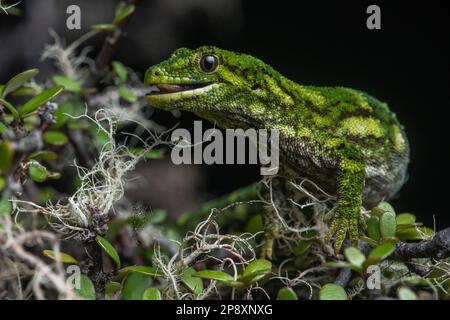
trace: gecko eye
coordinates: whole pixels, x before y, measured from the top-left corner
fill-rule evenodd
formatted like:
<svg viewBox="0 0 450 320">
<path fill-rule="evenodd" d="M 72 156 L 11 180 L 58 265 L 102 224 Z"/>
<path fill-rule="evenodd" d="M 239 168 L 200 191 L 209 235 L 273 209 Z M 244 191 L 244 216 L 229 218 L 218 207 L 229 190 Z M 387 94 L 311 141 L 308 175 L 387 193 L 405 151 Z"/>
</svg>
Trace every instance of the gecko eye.
<svg viewBox="0 0 450 320">
<path fill-rule="evenodd" d="M 219 60 L 217 56 L 209 54 L 207 54 L 202 57 L 200 61 L 200 68 L 203 72 L 208 73 L 210 73 L 215 72 L 219 64 Z"/>
</svg>

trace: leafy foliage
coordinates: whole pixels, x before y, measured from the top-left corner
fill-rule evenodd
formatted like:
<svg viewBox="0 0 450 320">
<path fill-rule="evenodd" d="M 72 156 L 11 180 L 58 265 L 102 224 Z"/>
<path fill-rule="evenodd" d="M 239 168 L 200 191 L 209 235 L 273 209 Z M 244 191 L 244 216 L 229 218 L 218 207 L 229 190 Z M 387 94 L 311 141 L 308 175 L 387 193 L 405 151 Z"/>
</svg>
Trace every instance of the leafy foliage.
<svg viewBox="0 0 450 320">
<path fill-rule="evenodd" d="M 163 140 L 160 127 L 149 121 L 143 111 L 148 90 L 139 80 L 139 76 L 122 61 L 106 61 L 106 70 L 99 76 L 78 47 L 83 41 L 67 46 L 54 34 L 55 43 L 46 46 L 42 57 L 52 60 L 56 68 L 43 82 L 36 81 L 37 69 L 26 70 L 5 80 L 0 84 L 0 247 L 0 273 L 6 270 L 4 280 L 0 280 L 0 296 L 13 299 L 19 294 L 9 289 L 17 286 L 16 272 L 10 266 L 18 266 L 24 270 L 20 285 L 29 286 L 30 298 L 132 299 L 143 300 L 182 299 L 262 299 L 297 300 L 304 299 L 341 300 L 386 297 L 405 300 L 424 299 L 447 299 L 450 285 L 450 264 L 447 257 L 405 257 L 400 254 L 399 246 L 405 244 L 428 243 L 435 235 L 434 231 L 422 225 L 412 213 L 397 213 L 389 203 L 383 201 L 370 211 L 361 211 L 361 221 L 365 229 L 358 246 L 347 246 L 341 255 L 333 255 L 328 244 L 323 242 L 326 227 L 323 222 L 332 211 L 335 199 L 309 181 L 288 181 L 300 194 L 281 209 L 260 194 L 271 190 L 272 180 L 267 179 L 206 203 L 200 208 L 182 214 L 172 221 L 164 208 L 141 209 L 124 194 L 131 180 L 126 177 L 138 162 L 145 159 L 148 166 L 165 158 L 168 143 Z M 84 40 L 108 31 L 110 35 L 118 34 L 122 25 L 137 9 L 132 3 L 120 2 L 110 22 L 95 24 Z M 280 227 L 273 242 L 273 257 L 262 255 L 269 243 L 264 234 L 266 226 L 271 223 Z M 79 272 L 73 288 L 66 284 L 67 273 L 57 273 L 60 268 L 77 267 Z M 379 288 L 373 291 L 366 285 L 375 269 L 379 270 Z M 351 274 L 346 281 L 342 280 L 341 274 Z M 101 104 L 107 106 L 105 110 L 98 109 Z M 109 266 L 110 272 L 105 272 L 103 266 Z M 135 130 L 127 133 L 131 125 Z"/>
</svg>

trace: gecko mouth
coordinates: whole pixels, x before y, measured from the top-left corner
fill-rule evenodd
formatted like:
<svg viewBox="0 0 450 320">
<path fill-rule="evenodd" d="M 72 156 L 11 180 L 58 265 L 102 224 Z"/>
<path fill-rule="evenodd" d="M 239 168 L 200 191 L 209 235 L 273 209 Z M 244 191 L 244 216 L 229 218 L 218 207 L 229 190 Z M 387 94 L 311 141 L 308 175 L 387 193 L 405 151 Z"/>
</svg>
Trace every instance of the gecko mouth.
<svg viewBox="0 0 450 320">
<path fill-rule="evenodd" d="M 187 84 L 175 84 L 162 83 L 158 84 L 154 84 L 158 90 L 159 91 L 152 91 L 149 95 L 151 96 L 167 94 L 182 92 L 188 91 L 192 91 L 198 89 L 204 88 L 212 84 L 212 83 Z"/>
</svg>

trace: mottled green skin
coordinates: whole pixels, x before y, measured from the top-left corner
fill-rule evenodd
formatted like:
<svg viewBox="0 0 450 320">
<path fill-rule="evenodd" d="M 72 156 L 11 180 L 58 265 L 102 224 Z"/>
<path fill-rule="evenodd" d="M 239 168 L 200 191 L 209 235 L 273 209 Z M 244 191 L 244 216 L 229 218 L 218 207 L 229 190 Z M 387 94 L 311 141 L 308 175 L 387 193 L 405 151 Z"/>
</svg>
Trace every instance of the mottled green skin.
<svg viewBox="0 0 450 320">
<path fill-rule="evenodd" d="M 337 211 L 329 229 L 328 238 L 336 234 L 335 249 L 339 251 L 347 231 L 354 242 L 359 236 L 360 209 L 362 205 L 369 209 L 382 200 L 387 200 L 396 194 L 406 179 L 406 171 L 409 158 L 409 148 L 406 136 L 394 113 L 389 110 L 387 105 L 364 93 L 353 89 L 305 86 L 294 83 L 260 60 L 249 55 L 232 52 L 205 45 L 195 50 L 178 49 L 169 59 L 149 68 L 144 81 L 150 84 L 170 83 L 175 84 L 190 84 L 209 83 L 213 85 L 198 90 L 147 96 L 151 105 L 165 110 L 180 109 L 190 111 L 224 128 L 279 128 L 282 167 L 284 175 L 309 177 L 323 188 L 335 193 L 338 199 Z M 198 65 L 203 54 L 213 54 L 220 58 L 219 68 L 213 73 L 204 73 Z"/>
</svg>

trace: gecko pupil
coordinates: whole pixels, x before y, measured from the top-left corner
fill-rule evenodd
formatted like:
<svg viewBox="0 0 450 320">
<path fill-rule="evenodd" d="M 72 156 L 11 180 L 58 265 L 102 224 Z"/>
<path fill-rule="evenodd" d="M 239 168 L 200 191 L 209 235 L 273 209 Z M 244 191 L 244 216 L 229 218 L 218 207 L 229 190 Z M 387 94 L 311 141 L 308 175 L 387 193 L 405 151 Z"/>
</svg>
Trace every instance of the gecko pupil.
<svg viewBox="0 0 450 320">
<path fill-rule="evenodd" d="M 219 64 L 218 59 L 216 56 L 208 54 L 208 55 L 203 56 L 200 62 L 200 66 L 202 71 L 208 73 L 210 73 L 216 70 Z"/>
</svg>

